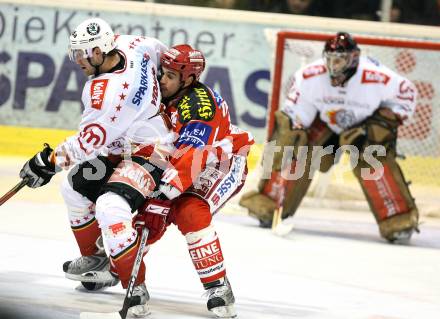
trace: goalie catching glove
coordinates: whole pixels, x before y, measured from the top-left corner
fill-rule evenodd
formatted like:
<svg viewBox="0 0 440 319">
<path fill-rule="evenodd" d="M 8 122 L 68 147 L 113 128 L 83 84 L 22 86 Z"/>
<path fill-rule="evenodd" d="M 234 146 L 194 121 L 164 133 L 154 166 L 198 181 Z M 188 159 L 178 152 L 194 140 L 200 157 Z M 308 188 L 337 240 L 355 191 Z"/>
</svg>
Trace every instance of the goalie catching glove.
<svg viewBox="0 0 440 319">
<path fill-rule="evenodd" d="M 48 183 L 55 174 L 59 171 L 54 164 L 50 162 L 49 158 L 53 151 L 49 144 L 44 143 L 44 149 L 36 154 L 29 160 L 25 163 L 19 174 L 20 178 L 28 180 L 27 185 L 32 188 L 40 187 Z"/>
<path fill-rule="evenodd" d="M 367 145 L 383 145 L 388 150 L 394 148 L 397 138 L 399 125 L 402 123 L 398 116 L 388 109 L 384 108 L 379 108 L 368 118 L 360 125 L 356 126 L 341 133 L 339 141 L 340 145 L 355 145 L 359 150 L 363 150 Z"/>
</svg>

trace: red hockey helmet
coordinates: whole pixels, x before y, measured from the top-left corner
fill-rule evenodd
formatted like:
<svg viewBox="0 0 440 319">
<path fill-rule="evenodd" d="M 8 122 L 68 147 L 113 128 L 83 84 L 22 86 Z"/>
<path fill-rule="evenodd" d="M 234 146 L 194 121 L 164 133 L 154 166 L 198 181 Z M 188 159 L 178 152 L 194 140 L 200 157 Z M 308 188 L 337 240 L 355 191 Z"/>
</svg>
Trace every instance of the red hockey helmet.
<svg viewBox="0 0 440 319">
<path fill-rule="evenodd" d="M 356 42 L 349 33 L 345 32 L 338 32 L 335 36 L 327 40 L 324 47 L 323 54 L 329 72 L 332 77 L 336 77 L 356 68 L 359 62 L 360 50 Z"/>
<path fill-rule="evenodd" d="M 203 54 L 201 51 L 194 49 L 189 45 L 185 44 L 180 45 L 176 45 L 165 51 L 161 55 L 161 66 L 177 71 L 181 74 L 181 80 L 184 81 L 190 76 L 194 76 L 195 80 L 198 81 L 205 67 L 205 59 Z"/>
</svg>

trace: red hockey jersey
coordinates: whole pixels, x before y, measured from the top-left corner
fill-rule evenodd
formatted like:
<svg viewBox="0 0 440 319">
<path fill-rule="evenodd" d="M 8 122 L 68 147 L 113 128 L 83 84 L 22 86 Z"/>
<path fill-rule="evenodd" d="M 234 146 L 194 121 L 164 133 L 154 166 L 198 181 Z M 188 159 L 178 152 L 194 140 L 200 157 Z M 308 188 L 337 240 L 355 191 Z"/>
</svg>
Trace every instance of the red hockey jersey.
<svg viewBox="0 0 440 319">
<path fill-rule="evenodd" d="M 174 142 L 176 149 L 170 162 L 170 166 L 164 171 L 163 181 L 170 184 L 183 192 L 193 183 L 201 171 L 208 165 L 218 165 L 222 162 L 229 161 L 233 154 L 247 155 L 251 146 L 254 142 L 253 136 L 249 132 L 242 130 L 231 124 L 228 106 L 225 100 L 216 92 L 199 82 L 180 98 L 173 101 L 167 107 L 167 112 L 171 119 L 173 130 L 176 134 L 176 138 Z"/>
</svg>

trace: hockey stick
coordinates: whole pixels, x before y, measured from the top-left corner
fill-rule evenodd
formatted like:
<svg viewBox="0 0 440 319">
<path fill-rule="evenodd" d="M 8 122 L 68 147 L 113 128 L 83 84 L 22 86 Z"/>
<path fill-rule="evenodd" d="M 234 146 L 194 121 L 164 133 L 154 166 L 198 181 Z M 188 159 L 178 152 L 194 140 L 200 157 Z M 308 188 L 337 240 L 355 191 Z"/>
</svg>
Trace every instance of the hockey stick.
<svg viewBox="0 0 440 319">
<path fill-rule="evenodd" d="M 280 236 L 284 236 L 291 232 L 293 228 L 293 224 L 285 224 L 282 219 L 284 198 L 286 191 L 287 184 L 287 180 L 281 177 L 281 186 L 278 195 L 276 199 L 277 208 L 275 209 L 272 221 L 272 225 L 271 229 L 274 234 Z M 288 169 L 283 169 L 286 170 Z"/>
<path fill-rule="evenodd" d="M 26 177 L 23 179 L 10 190 L 4 195 L 0 198 L 0 206 L 2 205 L 14 195 L 27 184 L 29 179 Z"/>
<path fill-rule="evenodd" d="M 134 286 L 138 273 L 143 257 L 144 248 L 145 248 L 149 231 L 147 227 L 143 227 L 141 236 L 140 243 L 136 257 L 133 266 L 129 283 L 127 289 L 125 297 L 122 308 L 119 312 L 106 313 L 90 312 L 80 312 L 80 319 L 126 319 L 128 310 L 132 305 L 132 297 Z"/>
</svg>

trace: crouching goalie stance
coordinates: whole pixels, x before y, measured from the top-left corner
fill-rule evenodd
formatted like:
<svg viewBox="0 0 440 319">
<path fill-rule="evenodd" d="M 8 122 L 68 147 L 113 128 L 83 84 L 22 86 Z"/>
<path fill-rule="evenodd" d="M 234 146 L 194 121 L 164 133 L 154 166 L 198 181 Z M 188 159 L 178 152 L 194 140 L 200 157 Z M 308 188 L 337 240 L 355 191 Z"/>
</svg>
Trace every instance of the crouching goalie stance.
<svg viewBox="0 0 440 319">
<path fill-rule="evenodd" d="M 354 169 L 354 173 L 360 184 L 377 222 L 381 236 L 391 242 L 407 242 L 418 225 L 418 211 L 401 170 L 396 160 L 396 144 L 398 127 L 414 113 L 416 102 L 416 88 L 410 81 L 369 57 L 360 57 L 360 50 L 355 40 L 348 33 L 340 32 L 325 42 L 322 58 L 300 69 L 295 75 L 295 80 L 281 110 L 275 113 L 275 129 L 267 146 L 276 144 L 278 149 L 274 149 L 271 175 L 260 181 L 258 190 L 243 195 L 239 204 L 249 209 L 249 214 L 259 220 L 262 227 L 269 227 L 272 223 L 274 212 L 278 207 L 282 207 L 282 219 L 294 214 L 312 181 L 313 174 L 317 169 L 326 173 L 335 162 L 336 150 L 341 147 L 356 147 L 360 158 Z M 373 166 L 371 147 L 380 148 L 383 152 L 374 153 L 374 158 L 379 165 Z M 286 165 L 290 172 L 295 171 L 294 178 L 283 178 Z M 317 146 L 325 150 L 317 159 L 313 153 Z M 368 175 L 364 172 L 374 172 L 379 174 Z M 303 174 L 295 174 L 303 168 Z"/>
</svg>

